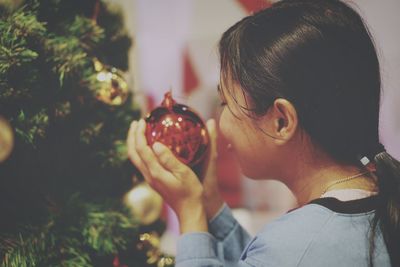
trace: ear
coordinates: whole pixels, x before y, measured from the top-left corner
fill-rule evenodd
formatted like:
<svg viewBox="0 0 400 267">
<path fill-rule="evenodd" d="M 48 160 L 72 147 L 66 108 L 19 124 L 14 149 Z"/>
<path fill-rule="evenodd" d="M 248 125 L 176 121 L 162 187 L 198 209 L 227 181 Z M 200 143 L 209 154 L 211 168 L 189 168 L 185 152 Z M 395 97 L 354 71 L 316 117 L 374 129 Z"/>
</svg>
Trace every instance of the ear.
<svg viewBox="0 0 400 267">
<path fill-rule="evenodd" d="M 287 100 L 282 98 L 277 98 L 274 102 L 270 109 L 270 114 L 269 119 L 272 123 L 272 133 L 276 138 L 275 140 L 276 144 L 284 144 L 291 140 L 297 130 L 298 124 L 298 119 L 296 110 L 292 103 Z"/>
</svg>

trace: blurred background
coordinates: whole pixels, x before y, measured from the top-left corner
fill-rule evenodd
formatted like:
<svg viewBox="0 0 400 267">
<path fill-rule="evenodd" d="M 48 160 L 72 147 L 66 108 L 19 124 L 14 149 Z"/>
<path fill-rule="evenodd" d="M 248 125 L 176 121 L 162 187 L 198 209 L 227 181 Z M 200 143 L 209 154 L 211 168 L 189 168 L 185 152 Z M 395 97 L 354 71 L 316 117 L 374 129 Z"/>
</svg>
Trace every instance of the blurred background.
<svg viewBox="0 0 400 267">
<path fill-rule="evenodd" d="M 219 65 L 217 47 L 220 36 L 230 26 L 245 16 L 270 5 L 273 1 L 262 0 L 128 0 L 112 0 L 124 7 L 126 25 L 134 39 L 134 45 L 130 52 L 130 61 L 129 80 L 144 114 L 161 103 L 164 93 L 171 88 L 174 98 L 178 101 L 189 105 L 196 109 L 205 120 L 212 117 L 218 118 L 218 98 L 216 88 L 219 81 Z M 394 0 L 377 1 L 371 0 L 348 1 L 363 16 L 375 39 L 381 61 L 383 84 L 383 94 L 380 118 L 380 131 L 381 139 L 387 150 L 396 157 L 400 159 L 400 109 L 398 103 L 400 99 L 400 50 L 398 46 L 400 39 L 398 32 L 400 24 L 400 1 Z M 274 180 L 256 182 L 244 177 L 227 152 L 222 150 L 222 157 L 219 167 L 220 188 L 228 204 L 235 209 L 234 214 L 251 233 L 255 232 L 267 221 L 285 212 L 295 206 L 295 199 L 284 185 Z M 164 249 L 173 254 L 178 227 L 173 214 L 169 211 L 167 231 L 163 238 Z"/>
</svg>

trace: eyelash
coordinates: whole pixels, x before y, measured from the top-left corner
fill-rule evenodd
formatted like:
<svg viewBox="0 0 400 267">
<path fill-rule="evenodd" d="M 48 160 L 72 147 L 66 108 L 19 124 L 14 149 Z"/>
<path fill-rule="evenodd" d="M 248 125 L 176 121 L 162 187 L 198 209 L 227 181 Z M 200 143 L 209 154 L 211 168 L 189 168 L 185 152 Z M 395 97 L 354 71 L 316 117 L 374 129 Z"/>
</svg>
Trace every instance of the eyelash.
<svg viewBox="0 0 400 267">
<path fill-rule="evenodd" d="M 225 102 L 220 102 L 220 107 L 223 107 L 227 105 L 227 103 Z"/>
</svg>

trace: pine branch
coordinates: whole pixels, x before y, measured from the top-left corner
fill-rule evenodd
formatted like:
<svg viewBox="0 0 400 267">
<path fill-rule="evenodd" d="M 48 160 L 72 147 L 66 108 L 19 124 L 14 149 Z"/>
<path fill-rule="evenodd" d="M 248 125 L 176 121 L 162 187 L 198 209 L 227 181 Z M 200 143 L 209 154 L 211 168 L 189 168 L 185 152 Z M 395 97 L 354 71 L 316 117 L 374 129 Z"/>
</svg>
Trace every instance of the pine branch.
<svg viewBox="0 0 400 267">
<path fill-rule="evenodd" d="M 121 168 L 123 165 L 127 160 L 128 159 L 127 152 L 126 142 L 122 140 L 118 140 L 114 142 L 112 147 L 108 149 L 102 151 L 96 152 L 97 155 L 102 163 L 102 168 Z"/>
<path fill-rule="evenodd" d="M 78 238 L 72 235 L 64 236 L 54 232 L 54 226 L 49 227 L 44 227 L 41 229 L 35 229 L 33 228 L 24 230 L 15 237 L 11 237 L 11 236 L 0 238 L 0 251 L 2 251 L 3 256 L 2 267 L 18 267 L 63 266 L 75 266 L 90 267 L 92 266 L 89 254 L 85 252 L 85 248 Z"/>
<path fill-rule="evenodd" d="M 0 112 L 10 123 L 14 129 L 16 147 L 8 162 L 0 166 L 0 171 L 7 173 L 1 190 L 4 200 L 9 196 L 25 204 L 12 211 L 3 205 L 1 211 L 4 218 L 10 218 L 4 225 L 14 225 L 14 220 L 22 229 L 13 226 L 7 227 L 7 234 L 0 238 L 0 250 L 3 266 L 9 267 L 20 266 L 92 266 L 103 260 L 128 248 L 134 250 L 134 243 L 140 226 L 121 205 L 119 197 L 130 188 L 133 168 L 127 161 L 125 140 L 130 121 L 139 116 L 139 111 L 127 103 L 121 106 L 111 107 L 99 102 L 92 94 L 99 85 L 93 65 L 92 58 L 97 57 L 106 65 L 127 69 L 127 52 L 131 41 L 126 33 L 119 13 L 112 11 L 101 1 L 97 25 L 91 18 L 94 0 L 83 1 L 75 0 L 25 0 L 26 5 L 20 8 L 0 8 Z M 32 199 L 36 199 L 37 193 L 50 197 L 55 208 L 49 208 L 45 201 L 32 204 Z M 113 201 L 106 201 L 107 197 L 115 197 Z M 32 195 L 19 194 L 28 191 Z M 15 207 L 12 202 L 8 207 Z"/>
<path fill-rule="evenodd" d="M 80 139 L 82 143 L 86 144 L 90 144 L 99 136 L 104 124 L 103 122 L 95 122 L 91 123 L 80 131 Z"/>
<path fill-rule="evenodd" d="M 16 120 L 11 122 L 15 128 L 15 131 L 17 135 L 24 143 L 29 144 L 34 147 L 36 142 L 38 138 L 45 138 L 46 132 L 49 122 L 49 118 L 47 114 L 47 110 L 43 108 L 37 113 L 30 116 L 27 116 L 23 110 L 21 110 Z"/>
<path fill-rule="evenodd" d="M 42 262 L 46 262 L 54 253 L 48 249 L 54 247 L 56 238 L 49 232 L 49 228 L 46 227 L 40 231 L 33 229 L 27 229 L 23 232 L 19 233 L 16 237 L 8 236 L 4 236 L 0 238 L 0 249 L 2 256 L 3 254 L 2 266 L 7 267 L 23 267 L 38 266 Z M 29 230 L 28 234 L 25 232 Z"/>
<path fill-rule="evenodd" d="M 97 212 L 93 211 L 93 212 L 88 213 L 87 220 L 83 227 L 83 236 L 87 245 L 96 251 L 101 255 L 115 254 L 119 251 L 126 249 L 128 242 L 126 237 L 130 235 L 133 240 L 134 236 L 132 233 L 136 230 L 130 219 L 123 215 L 119 212 L 113 211 Z"/>
<path fill-rule="evenodd" d="M 0 237 L 0 251 L 3 256 L 2 267 L 17 267 L 54 266 L 93 266 L 89 251 L 93 251 L 98 255 L 113 255 L 127 248 L 128 244 L 132 242 L 137 235 L 138 229 L 138 223 L 131 218 L 128 211 L 123 209 L 119 201 L 111 200 L 101 204 L 88 202 L 83 199 L 76 193 L 69 200 L 65 208 L 60 210 L 54 209 L 52 214 L 46 224 L 42 226 L 30 227 L 25 227 L 19 230 L 19 233 L 14 236 L 8 235 Z"/>
<path fill-rule="evenodd" d="M 43 37 L 46 31 L 45 24 L 37 21 L 36 16 L 36 11 L 37 5 L 30 10 L 27 10 L 27 6 L 22 7 L 12 14 L 8 14 L 2 17 L 0 21 L 0 75 L 7 73 L 10 68 L 17 67 L 32 61 L 38 57 L 38 53 L 27 46 L 28 44 L 27 38 L 38 39 Z"/>
<path fill-rule="evenodd" d="M 80 40 L 76 37 L 70 36 L 53 36 L 53 38 L 46 40 L 45 44 L 47 55 L 47 59 L 49 63 L 53 66 L 52 70 L 59 78 L 60 84 L 62 87 L 65 76 L 75 74 L 79 74 L 86 67 L 90 64 L 90 59 L 88 59 L 87 54 L 81 46 Z"/>
<path fill-rule="evenodd" d="M 129 211 L 125 210 L 119 200 L 112 200 L 104 201 L 102 204 L 86 202 L 77 195 L 73 195 L 68 204 L 68 210 L 62 215 L 75 218 L 75 223 L 79 221 L 79 223 L 74 230 L 82 236 L 83 243 L 95 251 L 100 255 L 105 255 L 114 254 L 121 250 L 125 249 L 130 240 L 134 238 L 138 230 L 138 222 L 131 218 Z"/>
<path fill-rule="evenodd" d="M 76 16 L 74 20 L 71 25 L 67 25 L 65 29 L 66 35 L 77 36 L 79 39 L 83 48 L 88 51 L 92 49 L 97 45 L 105 38 L 104 29 L 100 27 L 91 19 L 81 16 Z"/>
</svg>

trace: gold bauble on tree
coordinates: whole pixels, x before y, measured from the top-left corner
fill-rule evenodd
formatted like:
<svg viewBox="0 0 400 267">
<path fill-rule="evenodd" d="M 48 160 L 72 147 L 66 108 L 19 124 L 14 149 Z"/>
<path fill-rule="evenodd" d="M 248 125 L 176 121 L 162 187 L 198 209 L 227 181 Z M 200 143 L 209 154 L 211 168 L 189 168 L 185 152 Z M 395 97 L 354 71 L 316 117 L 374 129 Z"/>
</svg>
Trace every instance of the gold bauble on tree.
<svg viewBox="0 0 400 267">
<path fill-rule="evenodd" d="M 171 267 L 175 265 L 175 262 L 174 258 L 173 258 L 169 256 L 162 256 L 158 261 L 157 263 L 157 267 Z"/>
<path fill-rule="evenodd" d="M 1 116 L 0 117 L 0 163 L 6 160 L 10 155 L 13 149 L 14 143 L 14 136 L 13 131 L 11 126 L 7 120 Z"/>
<path fill-rule="evenodd" d="M 102 64 L 98 59 L 94 59 L 94 67 L 96 71 L 95 77 L 97 82 L 95 86 L 94 93 L 96 98 L 100 101 L 106 104 L 113 106 L 118 106 L 124 104 L 128 97 L 129 92 L 128 85 L 123 76 L 123 72 L 116 68 Z"/>
<path fill-rule="evenodd" d="M 149 233 L 145 233 L 140 235 L 140 241 L 137 245 L 138 250 L 146 252 L 147 259 L 147 263 L 150 264 L 154 264 L 158 262 L 161 256 L 160 247 L 160 239 L 159 235 L 155 232 L 151 232 Z"/>
<path fill-rule="evenodd" d="M 124 203 L 130 210 L 134 218 L 137 218 L 143 225 L 148 225 L 156 221 L 160 216 L 162 211 L 163 201 L 160 195 L 154 190 L 145 182 L 141 182 L 132 188 L 124 197 Z"/>
<path fill-rule="evenodd" d="M 147 264 L 153 265 L 157 264 L 157 267 L 170 267 L 174 266 L 175 262 L 174 258 L 170 256 L 163 254 L 160 249 L 160 243 L 161 243 L 159 235 L 155 232 L 145 233 L 140 235 L 140 239 L 137 245 L 137 249 L 141 251 L 146 252 L 147 260 Z"/>
</svg>

